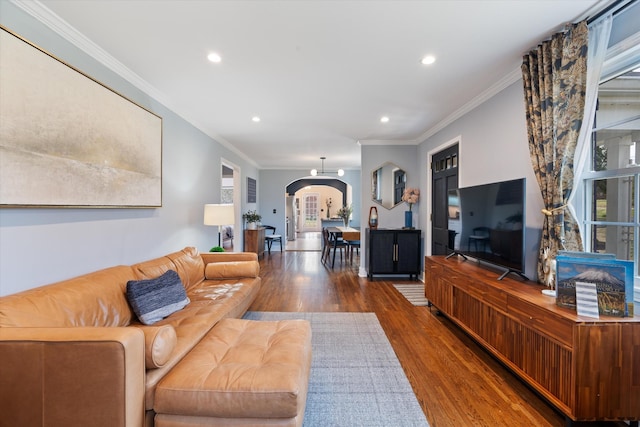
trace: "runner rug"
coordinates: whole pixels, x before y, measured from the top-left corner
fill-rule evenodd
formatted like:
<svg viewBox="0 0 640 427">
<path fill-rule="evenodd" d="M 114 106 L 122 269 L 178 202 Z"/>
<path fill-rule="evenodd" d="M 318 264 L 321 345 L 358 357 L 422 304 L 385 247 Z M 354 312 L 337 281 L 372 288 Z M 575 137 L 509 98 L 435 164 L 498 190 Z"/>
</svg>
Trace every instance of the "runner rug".
<svg viewBox="0 0 640 427">
<path fill-rule="evenodd" d="M 375 314 L 371 313 L 318 313 L 248 312 L 243 318 L 255 320 L 305 319 L 310 321 L 312 330 L 312 362 L 309 388 L 303 427 L 397 427 L 419 426 L 424 427 L 429 425 L 397 358 Z"/>
<path fill-rule="evenodd" d="M 428 306 L 428 301 L 425 297 L 425 293 L 424 284 L 394 284 L 393 286 L 410 302 L 415 306 Z"/>
</svg>

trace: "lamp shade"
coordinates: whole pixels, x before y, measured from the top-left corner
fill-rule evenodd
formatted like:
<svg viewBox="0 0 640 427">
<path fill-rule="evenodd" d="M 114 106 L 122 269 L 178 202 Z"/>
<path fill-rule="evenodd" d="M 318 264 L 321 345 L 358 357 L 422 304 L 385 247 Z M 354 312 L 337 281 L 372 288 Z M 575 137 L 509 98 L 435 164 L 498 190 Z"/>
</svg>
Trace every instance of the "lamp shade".
<svg viewBox="0 0 640 427">
<path fill-rule="evenodd" d="M 206 204 L 204 207 L 204 225 L 215 225 L 219 226 L 224 225 L 232 225 L 235 223 L 234 214 L 234 204 Z"/>
</svg>

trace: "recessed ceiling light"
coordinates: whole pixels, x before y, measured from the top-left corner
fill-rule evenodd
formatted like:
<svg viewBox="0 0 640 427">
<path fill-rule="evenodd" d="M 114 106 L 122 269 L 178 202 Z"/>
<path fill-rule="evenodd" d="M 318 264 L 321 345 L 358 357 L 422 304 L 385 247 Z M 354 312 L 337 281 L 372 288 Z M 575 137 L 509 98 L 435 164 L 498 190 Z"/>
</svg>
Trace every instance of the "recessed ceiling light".
<svg viewBox="0 0 640 427">
<path fill-rule="evenodd" d="M 436 58 L 435 57 L 431 55 L 426 55 L 428 56 L 423 57 L 421 61 L 422 64 L 424 65 L 428 65 L 433 64 L 436 60 Z"/>
<path fill-rule="evenodd" d="M 209 53 L 207 57 L 208 60 L 214 63 L 218 63 L 221 62 L 221 58 L 220 55 L 214 52 L 210 53 Z"/>
<path fill-rule="evenodd" d="M 386 123 L 389 122 L 389 117 L 385 116 L 384 116 L 380 118 L 380 122 L 382 123 Z"/>
<path fill-rule="evenodd" d="M 252 121 L 257 123 L 258 122 L 262 121 L 261 120 L 259 116 L 254 116 L 253 118 L 252 116 Z"/>
</svg>

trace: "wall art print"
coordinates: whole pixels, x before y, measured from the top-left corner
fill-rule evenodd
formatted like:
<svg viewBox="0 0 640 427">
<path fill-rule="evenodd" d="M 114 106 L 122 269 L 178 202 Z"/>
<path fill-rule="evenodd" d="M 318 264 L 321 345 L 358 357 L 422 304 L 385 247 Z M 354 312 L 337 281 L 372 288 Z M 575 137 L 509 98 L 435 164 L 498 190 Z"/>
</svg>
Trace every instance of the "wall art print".
<svg viewBox="0 0 640 427">
<path fill-rule="evenodd" d="M 162 207 L 162 118 L 147 110 L 4 28 L 0 27 L 0 139 L 0 207 Z"/>
<path fill-rule="evenodd" d="M 257 182 L 255 179 L 248 177 L 247 180 L 247 202 L 250 203 L 256 203 L 257 201 Z"/>
</svg>

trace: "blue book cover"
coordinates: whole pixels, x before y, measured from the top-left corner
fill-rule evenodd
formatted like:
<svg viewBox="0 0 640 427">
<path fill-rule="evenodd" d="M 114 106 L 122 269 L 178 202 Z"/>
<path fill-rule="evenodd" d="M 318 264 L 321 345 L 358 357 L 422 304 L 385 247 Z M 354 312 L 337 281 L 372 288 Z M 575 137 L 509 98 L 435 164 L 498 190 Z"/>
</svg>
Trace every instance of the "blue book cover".
<svg viewBox="0 0 640 427">
<path fill-rule="evenodd" d="M 591 257 L 559 255 L 556 259 L 557 264 L 556 281 L 556 304 L 566 308 L 576 309 L 576 282 L 596 284 L 598 296 L 598 310 L 601 315 L 622 317 L 633 315 L 633 261 L 619 260 L 609 257 Z"/>
</svg>

